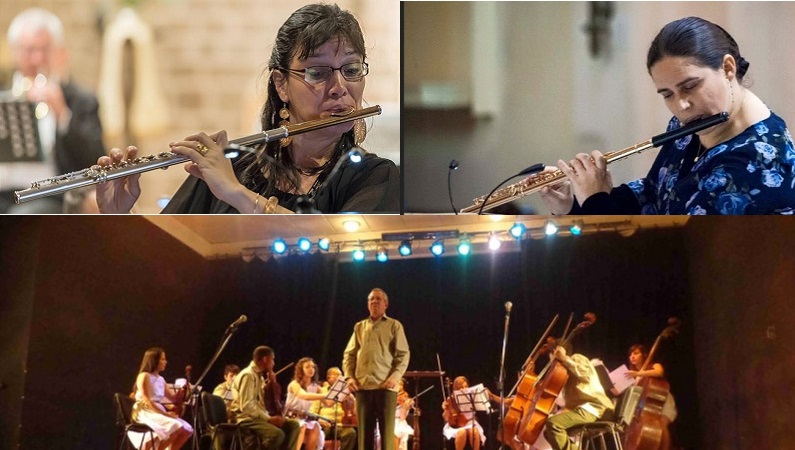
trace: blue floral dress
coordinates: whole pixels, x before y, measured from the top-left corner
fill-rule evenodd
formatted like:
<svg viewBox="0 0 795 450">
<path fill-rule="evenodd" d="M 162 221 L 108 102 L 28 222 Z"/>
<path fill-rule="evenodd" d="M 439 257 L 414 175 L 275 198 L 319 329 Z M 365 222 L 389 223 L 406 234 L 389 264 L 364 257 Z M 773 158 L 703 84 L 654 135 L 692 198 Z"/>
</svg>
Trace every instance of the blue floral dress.
<svg viewBox="0 0 795 450">
<path fill-rule="evenodd" d="M 575 208 L 572 212 L 589 213 L 702 215 L 709 214 L 793 214 L 795 210 L 795 151 L 792 138 L 783 120 L 772 112 L 769 117 L 751 126 L 735 137 L 709 149 L 694 163 L 701 145 L 697 135 L 689 135 L 667 144 L 662 147 L 646 178 L 638 179 L 616 188 L 609 194 L 597 194 L 586 200 L 579 211 Z M 679 128 L 681 123 L 675 117 L 669 122 L 667 132 Z"/>
</svg>

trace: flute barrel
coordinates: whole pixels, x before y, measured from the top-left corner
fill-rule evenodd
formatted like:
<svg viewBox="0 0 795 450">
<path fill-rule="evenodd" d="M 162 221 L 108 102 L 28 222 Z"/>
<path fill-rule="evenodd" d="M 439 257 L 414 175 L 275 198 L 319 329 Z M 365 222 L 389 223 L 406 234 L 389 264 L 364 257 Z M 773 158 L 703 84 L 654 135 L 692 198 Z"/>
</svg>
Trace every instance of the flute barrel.
<svg viewBox="0 0 795 450">
<path fill-rule="evenodd" d="M 566 178 L 562 171 L 556 169 L 554 172 L 542 173 L 527 178 L 498 190 L 489 196 L 482 196 L 474 199 L 473 204 L 461 209 L 460 213 L 470 213 L 480 211 L 486 211 L 539 191 L 543 188 L 556 185 L 562 183 Z M 696 121 L 671 131 L 655 136 L 648 140 L 614 152 L 609 152 L 604 155 L 608 164 L 628 157 L 653 147 L 657 147 L 680 138 L 717 125 L 728 120 L 729 116 L 727 112 L 722 112 Z"/>
<path fill-rule="evenodd" d="M 161 152 L 106 166 L 97 166 L 31 183 L 31 187 L 20 191 L 15 191 L 15 200 L 17 204 L 37 199 L 60 194 L 70 190 L 101 183 L 108 181 L 189 161 L 189 158 L 170 152 Z M 229 143 L 248 147 L 255 146 L 292 136 L 359 119 L 381 114 L 382 110 L 379 104 L 365 109 L 352 111 L 322 119 L 289 125 L 232 140 Z"/>
</svg>

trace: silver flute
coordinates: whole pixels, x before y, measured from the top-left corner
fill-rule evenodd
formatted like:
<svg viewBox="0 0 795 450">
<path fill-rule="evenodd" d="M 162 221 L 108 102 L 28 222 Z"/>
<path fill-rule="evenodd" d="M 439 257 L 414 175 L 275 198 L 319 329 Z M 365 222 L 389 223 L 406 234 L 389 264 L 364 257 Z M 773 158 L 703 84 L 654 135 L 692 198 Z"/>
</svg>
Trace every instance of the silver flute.
<svg viewBox="0 0 795 450">
<path fill-rule="evenodd" d="M 30 188 L 15 192 L 15 200 L 17 204 L 49 196 L 60 194 L 69 190 L 76 189 L 136 174 L 190 161 L 187 157 L 168 151 L 136 158 L 132 160 L 116 163 L 105 166 L 97 166 L 38 181 L 32 183 Z M 229 144 L 249 147 L 355 120 L 381 114 L 382 110 L 379 104 L 371 107 L 334 114 L 327 118 L 287 125 L 229 141 Z"/>
<path fill-rule="evenodd" d="M 565 181 L 566 175 L 559 169 L 553 172 L 534 175 L 496 191 L 487 196 L 482 196 L 474 199 L 473 204 L 461 209 L 460 213 L 476 213 L 489 210 L 540 190 L 544 187 L 555 185 Z M 728 120 L 728 112 L 723 112 L 695 121 L 679 128 L 653 137 L 648 140 L 617 151 L 605 153 L 604 156 L 608 164 L 625 158 L 631 155 L 636 154 L 653 147 L 657 147 L 669 142 L 713 126 Z"/>
</svg>

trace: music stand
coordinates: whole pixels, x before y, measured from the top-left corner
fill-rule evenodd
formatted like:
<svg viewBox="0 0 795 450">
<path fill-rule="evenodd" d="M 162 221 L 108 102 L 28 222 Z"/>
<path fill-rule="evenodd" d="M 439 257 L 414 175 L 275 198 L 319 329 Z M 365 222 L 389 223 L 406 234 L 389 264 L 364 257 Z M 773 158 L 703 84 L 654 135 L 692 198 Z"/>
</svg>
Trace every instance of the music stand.
<svg viewBox="0 0 795 450">
<path fill-rule="evenodd" d="M 464 414 L 471 413 L 473 417 L 467 421 L 475 421 L 475 412 L 478 411 L 489 412 L 490 408 L 489 401 L 485 389 L 481 383 L 477 385 L 464 389 L 454 391 L 452 395 L 453 395 L 460 412 Z"/>
<path fill-rule="evenodd" d="M 324 399 L 333 401 L 341 404 L 344 399 L 350 394 L 346 381 L 341 377 L 339 377 L 332 386 L 329 387 L 329 391 Z M 332 448 L 336 449 L 338 433 L 337 410 L 335 406 L 334 411 L 334 429 L 333 444 Z"/>
<path fill-rule="evenodd" d="M 413 437 L 412 450 L 420 450 L 420 428 L 419 419 L 421 415 L 421 409 L 419 405 L 419 378 L 439 378 L 445 375 L 445 371 L 408 371 L 404 373 L 404 378 L 413 378 L 415 387 L 414 418 L 414 433 Z M 442 436 L 443 442 L 444 444 L 444 439 Z"/>
<path fill-rule="evenodd" d="M 44 158 L 38 128 L 38 121 L 35 114 L 36 104 L 31 102 L 21 101 L 0 101 L 0 162 L 41 162 Z"/>
</svg>

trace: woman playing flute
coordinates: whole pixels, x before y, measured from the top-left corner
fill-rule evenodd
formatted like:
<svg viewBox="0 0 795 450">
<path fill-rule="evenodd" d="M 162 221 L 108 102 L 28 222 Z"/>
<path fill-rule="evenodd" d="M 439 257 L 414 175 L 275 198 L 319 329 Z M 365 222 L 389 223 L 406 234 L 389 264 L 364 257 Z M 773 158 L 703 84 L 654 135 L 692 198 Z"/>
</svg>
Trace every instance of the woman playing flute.
<svg viewBox="0 0 795 450">
<path fill-rule="evenodd" d="M 553 214 L 792 214 L 795 210 L 795 152 L 792 139 L 785 123 L 742 83 L 750 64 L 741 55 L 736 41 L 720 26 L 700 18 L 688 17 L 667 24 L 654 39 L 648 51 L 647 68 L 657 90 L 674 117 L 669 121 L 668 132 L 696 120 L 725 111 L 729 113 L 728 121 L 664 145 L 646 177 L 614 187 L 602 152 L 581 153 L 569 162 L 558 161 L 558 166 L 567 178 L 567 182 L 541 190 L 542 197 Z"/>
</svg>

